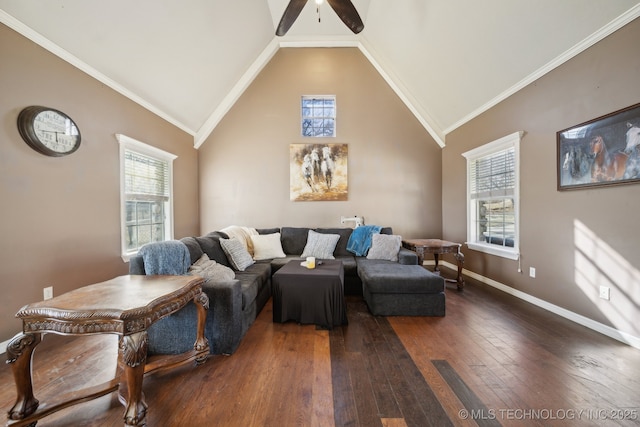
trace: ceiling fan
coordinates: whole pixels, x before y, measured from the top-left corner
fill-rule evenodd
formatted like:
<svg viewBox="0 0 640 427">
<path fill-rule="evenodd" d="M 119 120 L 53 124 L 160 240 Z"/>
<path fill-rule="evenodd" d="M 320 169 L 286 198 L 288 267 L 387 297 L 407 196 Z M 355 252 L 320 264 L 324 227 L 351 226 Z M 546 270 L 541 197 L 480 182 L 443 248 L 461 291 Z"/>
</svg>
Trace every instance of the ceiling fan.
<svg viewBox="0 0 640 427">
<path fill-rule="evenodd" d="M 364 29 L 364 25 L 356 9 L 350 0 L 326 0 L 346 26 L 350 28 L 353 33 L 358 34 Z M 276 36 L 284 36 L 296 20 L 306 4 L 308 0 L 290 0 L 284 12 L 276 31 Z M 318 6 L 323 0 L 316 0 Z"/>
</svg>

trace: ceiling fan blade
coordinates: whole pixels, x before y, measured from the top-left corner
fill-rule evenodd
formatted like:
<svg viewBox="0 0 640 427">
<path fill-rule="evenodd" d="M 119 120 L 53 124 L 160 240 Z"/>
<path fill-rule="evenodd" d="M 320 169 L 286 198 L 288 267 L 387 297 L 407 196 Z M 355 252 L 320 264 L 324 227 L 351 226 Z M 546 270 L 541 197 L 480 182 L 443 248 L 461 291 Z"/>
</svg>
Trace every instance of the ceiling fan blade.
<svg viewBox="0 0 640 427">
<path fill-rule="evenodd" d="M 350 0 L 327 0 L 329 4 L 346 26 L 350 28 L 353 33 L 358 34 L 364 29 L 364 25 L 355 7 Z"/>
<path fill-rule="evenodd" d="M 307 2 L 307 0 L 290 0 L 290 1 L 285 10 L 276 30 L 276 36 L 284 36 L 296 20 Z"/>
</svg>

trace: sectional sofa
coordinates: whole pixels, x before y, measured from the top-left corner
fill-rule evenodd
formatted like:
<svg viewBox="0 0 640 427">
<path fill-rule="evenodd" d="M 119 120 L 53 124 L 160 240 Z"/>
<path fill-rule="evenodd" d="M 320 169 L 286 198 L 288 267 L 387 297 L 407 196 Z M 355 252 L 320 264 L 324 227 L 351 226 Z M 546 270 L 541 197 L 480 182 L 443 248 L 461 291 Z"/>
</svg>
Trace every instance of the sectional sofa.
<svg viewBox="0 0 640 427">
<path fill-rule="evenodd" d="M 444 280 L 417 266 L 417 257 L 415 253 L 399 246 L 395 258 L 386 254 L 376 258 L 355 255 L 347 248 L 354 230 L 350 228 L 322 228 L 288 227 L 261 229 L 249 229 L 243 226 L 240 234 L 236 227 L 213 232 L 199 237 L 188 237 L 180 239 L 188 251 L 187 258 L 193 268 L 202 259 L 210 260 L 220 268 L 225 268 L 234 273 L 220 277 L 206 278 L 203 289 L 208 296 L 210 304 L 205 327 L 205 335 L 209 341 L 212 354 L 232 354 L 237 348 L 247 331 L 271 296 L 271 276 L 281 267 L 291 260 L 301 259 L 314 240 L 337 239 L 331 256 L 344 262 L 345 294 L 365 295 L 373 314 L 402 314 L 407 305 L 411 305 L 415 295 L 398 295 L 396 289 L 410 286 L 409 293 L 421 292 L 412 282 L 432 281 L 434 285 L 429 288 L 430 297 L 426 312 L 412 312 L 407 314 L 444 315 Z M 195 340 L 195 327 L 196 309 L 192 303 L 179 311 L 155 323 L 149 330 L 149 354 L 174 354 L 189 351 Z M 130 274 L 151 274 L 142 254 L 130 258 Z M 229 247 L 229 243 L 243 241 L 245 250 L 239 258 Z M 375 237 L 380 241 L 386 236 L 393 237 L 392 228 L 379 228 L 379 233 L 384 237 Z M 390 307 L 391 311 L 375 313 L 381 308 Z M 264 241 L 272 242 L 265 252 Z M 367 288 L 367 280 L 371 285 L 372 290 Z M 361 277 L 366 277 L 364 285 Z"/>
</svg>

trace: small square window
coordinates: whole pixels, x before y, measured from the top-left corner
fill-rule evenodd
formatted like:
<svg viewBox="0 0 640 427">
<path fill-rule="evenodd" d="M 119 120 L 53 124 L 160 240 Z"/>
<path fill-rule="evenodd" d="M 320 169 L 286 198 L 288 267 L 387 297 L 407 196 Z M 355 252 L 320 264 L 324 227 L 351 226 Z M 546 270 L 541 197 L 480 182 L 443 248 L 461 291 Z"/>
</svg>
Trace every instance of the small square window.
<svg viewBox="0 0 640 427">
<path fill-rule="evenodd" d="M 335 137 L 336 101 L 334 96 L 303 96 L 301 103 L 302 131 L 302 136 L 309 137 Z"/>
</svg>

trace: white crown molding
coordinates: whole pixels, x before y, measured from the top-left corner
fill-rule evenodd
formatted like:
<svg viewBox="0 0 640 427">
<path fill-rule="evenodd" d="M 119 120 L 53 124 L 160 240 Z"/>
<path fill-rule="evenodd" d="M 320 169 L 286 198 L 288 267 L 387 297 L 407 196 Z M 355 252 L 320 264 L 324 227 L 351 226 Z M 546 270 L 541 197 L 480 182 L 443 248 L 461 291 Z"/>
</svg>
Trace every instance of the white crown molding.
<svg viewBox="0 0 640 427">
<path fill-rule="evenodd" d="M 443 131 L 444 135 L 448 134 L 459 127 L 470 121 L 524 88 L 538 79 L 571 59 L 640 16 L 640 3 L 627 11 L 603 27 L 560 55 L 514 85 L 450 126 Z"/>
<path fill-rule="evenodd" d="M 195 132 L 182 123 L 144 99 L 129 90 L 81 60 L 69 52 L 15 18 L 4 11 L 0 9 L 0 22 L 6 25 L 43 48 L 114 90 L 129 99 L 187 133 L 195 136 Z"/>
<path fill-rule="evenodd" d="M 640 349 L 640 338 L 596 321 L 531 295 L 518 290 L 499 282 L 463 268 L 463 274 L 518 298 L 586 327 L 635 348 Z M 457 266 L 443 260 L 440 264 L 456 271 Z"/>
</svg>

